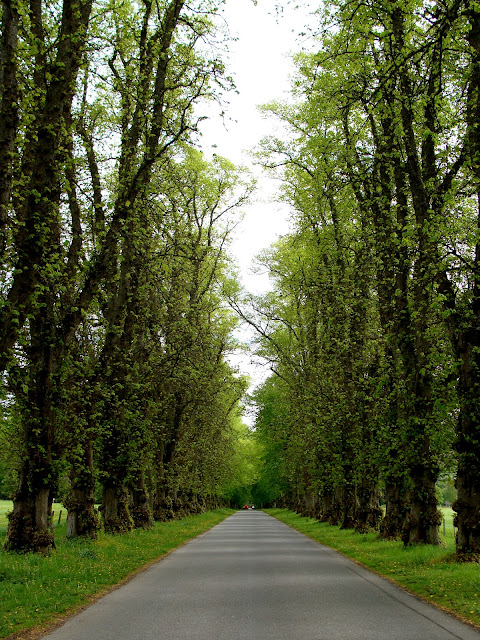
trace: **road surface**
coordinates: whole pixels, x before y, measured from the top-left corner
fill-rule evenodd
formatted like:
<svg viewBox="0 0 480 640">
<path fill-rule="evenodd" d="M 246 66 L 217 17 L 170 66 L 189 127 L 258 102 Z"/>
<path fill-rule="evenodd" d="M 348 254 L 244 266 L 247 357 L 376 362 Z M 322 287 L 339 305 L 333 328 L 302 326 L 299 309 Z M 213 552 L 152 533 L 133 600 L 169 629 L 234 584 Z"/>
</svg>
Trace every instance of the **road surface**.
<svg viewBox="0 0 480 640">
<path fill-rule="evenodd" d="M 236 513 L 209 531 L 180 548 L 120 588 L 114 591 L 66 622 L 63 626 L 47 636 L 48 640 L 82 640 L 93 638 L 104 640 L 349 640 L 480 640 L 480 633 L 417 599 L 323 546 L 318 544 L 261 511 L 248 510 Z"/>
</svg>

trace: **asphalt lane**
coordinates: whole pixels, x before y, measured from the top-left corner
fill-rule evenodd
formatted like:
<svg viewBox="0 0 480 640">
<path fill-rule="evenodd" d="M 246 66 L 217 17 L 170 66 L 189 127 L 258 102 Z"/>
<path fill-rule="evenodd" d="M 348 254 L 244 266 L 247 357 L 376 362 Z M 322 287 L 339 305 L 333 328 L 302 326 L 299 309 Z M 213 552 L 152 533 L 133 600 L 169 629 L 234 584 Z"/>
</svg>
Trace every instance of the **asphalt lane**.
<svg viewBox="0 0 480 640">
<path fill-rule="evenodd" d="M 480 640 L 480 633 L 452 617 L 417 599 L 391 584 L 262 512 L 249 510 L 236 513 L 209 531 L 180 548 L 120 588 L 112 592 L 68 621 L 60 628 L 46 636 L 50 640 L 83 640 L 93 638 L 104 640 L 410 640 Z"/>
</svg>

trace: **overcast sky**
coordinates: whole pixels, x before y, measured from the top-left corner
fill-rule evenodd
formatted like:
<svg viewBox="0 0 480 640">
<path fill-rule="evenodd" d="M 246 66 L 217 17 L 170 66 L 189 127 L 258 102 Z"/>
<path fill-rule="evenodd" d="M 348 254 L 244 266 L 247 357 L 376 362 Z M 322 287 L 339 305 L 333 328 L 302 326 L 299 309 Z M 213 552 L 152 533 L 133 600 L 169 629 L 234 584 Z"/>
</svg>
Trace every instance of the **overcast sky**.
<svg viewBox="0 0 480 640">
<path fill-rule="evenodd" d="M 261 170 L 252 166 L 252 161 L 248 154 L 266 134 L 273 132 L 275 124 L 260 115 L 257 106 L 275 99 L 284 99 L 289 88 L 289 77 L 293 69 L 290 54 L 301 49 L 302 41 L 298 36 L 307 21 L 313 19 L 309 15 L 308 0 L 303 0 L 301 8 L 285 8 L 282 16 L 276 17 L 275 0 L 259 0 L 256 6 L 252 0 L 227 0 L 222 12 L 232 34 L 239 38 L 229 46 L 228 72 L 234 76 L 238 93 L 229 95 L 225 123 L 218 117 L 212 117 L 202 124 L 203 142 L 206 153 L 213 151 L 237 164 L 250 166 L 259 181 L 259 186 L 253 204 L 245 209 L 245 219 L 238 229 L 233 248 L 245 286 L 253 292 L 260 292 L 268 288 L 268 278 L 251 275 L 250 269 L 254 256 L 288 230 L 288 207 L 274 201 L 278 186 L 276 182 L 261 176 Z"/>
<path fill-rule="evenodd" d="M 309 0 L 304 0 L 297 9 L 285 7 L 281 16 L 276 17 L 275 0 L 259 0 L 256 6 L 252 0 L 228 0 L 222 12 L 231 32 L 238 39 L 229 45 L 228 72 L 234 76 L 238 94 L 230 94 L 225 121 L 213 115 L 202 124 L 202 145 L 207 156 L 214 152 L 229 159 L 236 164 L 249 166 L 258 179 L 258 189 L 251 205 L 244 208 L 244 219 L 237 229 L 232 247 L 244 286 L 253 293 L 260 293 L 269 289 L 268 276 L 251 273 L 254 256 L 288 231 L 288 207 L 274 200 L 279 184 L 263 175 L 259 167 L 254 167 L 248 152 L 252 150 L 264 136 L 274 131 L 274 123 L 265 119 L 256 107 L 272 100 L 285 98 L 290 86 L 289 77 L 293 70 L 290 54 L 300 50 L 306 39 L 298 36 L 307 22 L 312 20 Z M 232 361 L 251 377 L 254 385 L 260 383 L 268 373 L 266 369 L 255 366 L 248 355 L 238 355 Z"/>
</svg>

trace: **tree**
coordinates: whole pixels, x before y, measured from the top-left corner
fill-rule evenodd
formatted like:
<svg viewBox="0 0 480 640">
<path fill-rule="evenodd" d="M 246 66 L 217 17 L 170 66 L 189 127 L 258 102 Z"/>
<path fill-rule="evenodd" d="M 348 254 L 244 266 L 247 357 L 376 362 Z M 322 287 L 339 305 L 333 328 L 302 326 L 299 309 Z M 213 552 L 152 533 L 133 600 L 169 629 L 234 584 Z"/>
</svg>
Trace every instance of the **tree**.
<svg viewBox="0 0 480 640">
<path fill-rule="evenodd" d="M 0 346 L 2 373 L 9 364 L 9 384 L 21 400 L 19 404 L 25 433 L 23 442 L 25 449 L 6 546 L 13 549 L 32 548 L 46 550 L 54 543 L 49 518 L 52 497 L 49 489 L 54 477 L 54 409 L 58 368 L 56 325 L 56 300 L 60 293 L 61 282 L 56 276 L 77 258 L 73 250 L 67 258 L 62 247 L 60 208 L 62 174 L 65 163 L 65 137 L 69 128 L 76 79 L 84 54 L 92 3 L 65 1 L 56 11 L 54 16 L 49 16 L 39 2 L 28 11 L 26 5 L 5 3 L 2 26 L 3 41 L 1 83 L 2 110 L 6 117 L 0 135 L 3 152 L 1 172 L 2 268 L 3 297 L 0 312 L 1 337 Z M 23 366 L 12 365 L 12 351 L 19 339 L 28 346 Z M 19 42 L 24 59 L 19 61 Z"/>
<path fill-rule="evenodd" d="M 333 2 L 328 5 L 337 28 L 323 35 L 318 54 L 297 56 L 298 72 L 294 91 L 299 100 L 292 108 L 274 104 L 268 108 L 290 128 L 290 141 L 266 141 L 267 165 L 285 167 L 286 195 L 303 225 L 318 225 L 324 238 L 329 224 L 336 231 L 335 243 L 321 245 L 325 263 L 336 260 L 344 269 L 354 265 L 361 275 L 360 285 L 349 285 L 331 299 L 327 314 L 340 330 L 331 350 L 342 363 L 342 370 L 328 373 L 349 390 L 337 407 L 343 417 L 336 450 L 345 488 L 351 485 L 352 468 L 359 464 L 351 452 L 356 449 L 363 456 L 359 426 L 369 415 L 373 431 L 382 435 L 373 447 L 380 446 L 387 497 L 387 517 L 384 523 L 384 535 L 403 535 L 405 543 L 426 542 L 438 543 L 438 515 L 435 482 L 451 448 L 454 405 L 455 347 L 449 348 L 448 335 L 453 333 L 445 322 L 453 308 L 450 284 L 459 282 L 445 260 L 456 213 L 450 208 L 465 167 L 464 127 L 453 116 L 462 106 L 470 75 L 459 71 L 459 59 L 468 68 L 469 59 L 461 39 L 465 32 L 460 2 L 444 3 L 434 11 L 428 3 Z M 370 301 L 378 306 L 371 317 L 378 333 L 375 337 L 362 329 Z M 349 313 L 353 316 L 352 331 L 344 319 Z M 362 386 L 356 382 L 361 375 L 369 383 Z M 370 356 L 362 361 L 357 347 Z M 352 234 L 345 233 L 350 218 Z M 468 212 L 468 203 L 463 199 L 463 210 Z M 301 409 L 305 419 L 310 408 Z M 314 297 L 312 283 L 308 295 Z"/>
<path fill-rule="evenodd" d="M 146 1 L 139 10 L 130 5 L 114 6 L 88 31 L 91 3 L 65 3 L 54 10 L 38 3 L 30 13 L 6 3 L 2 33 L 6 46 L 1 60 L 2 108 L 9 122 L 19 116 L 14 138 L 18 143 L 2 173 L 2 241 L 6 247 L 3 265 L 2 365 L 8 367 L 8 383 L 15 394 L 23 432 L 24 460 L 6 542 L 6 548 L 46 550 L 54 544 L 49 522 L 57 465 L 61 453 L 60 410 L 71 355 L 77 353 L 77 333 L 89 312 L 101 312 L 107 320 L 104 353 L 128 341 L 138 298 L 139 243 L 137 232 L 154 167 L 168 150 L 195 128 L 192 105 L 202 97 L 208 97 L 224 70 L 218 59 L 208 60 L 193 52 L 212 27 L 207 16 L 215 10 L 215 3 L 199 2 L 198 7 L 185 8 L 183 2 L 173 0 L 156 6 Z M 94 137 L 111 132 L 111 148 L 102 155 L 119 155 L 115 166 L 100 157 Z M 81 446 L 86 469 L 91 458 L 91 439 L 83 434 L 76 445 Z M 5 127 L 1 144 L 8 150 L 13 143 Z M 15 115 L 15 92 L 21 87 L 21 107 Z M 19 51 L 25 58 L 19 72 Z M 26 92 L 28 82 L 35 90 Z M 137 91 L 133 102 L 130 89 Z"/>
<path fill-rule="evenodd" d="M 478 435 L 480 427 L 479 382 L 479 310 L 480 246 L 478 240 L 478 233 L 480 218 L 480 64 L 480 42 L 479 38 L 480 12 L 474 2 L 465 2 L 465 9 L 468 25 L 466 38 L 468 43 L 468 86 L 466 104 L 466 132 L 465 147 L 472 206 L 469 229 L 470 242 L 467 251 L 466 270 L 468 284 L 466 288 L 458 283 L 455 294 L 448 279 L 442 278 L 442 290 L 446 297 L 447 312 L 451 312 L 451 335 L 455 337 L 456 352 L 460 363 L 458 393 L 460 406 L 456 448 L 458 459 L 457 484 L 458 496 L 452 507 L 457 511 L 455 524 L 458 528 L 457 541 L 457 555 L 460 560 L 477 560 L 480 556 L 480 455 Z M 459 242 L 454 249 L 459 248 Z"/>
</svg>

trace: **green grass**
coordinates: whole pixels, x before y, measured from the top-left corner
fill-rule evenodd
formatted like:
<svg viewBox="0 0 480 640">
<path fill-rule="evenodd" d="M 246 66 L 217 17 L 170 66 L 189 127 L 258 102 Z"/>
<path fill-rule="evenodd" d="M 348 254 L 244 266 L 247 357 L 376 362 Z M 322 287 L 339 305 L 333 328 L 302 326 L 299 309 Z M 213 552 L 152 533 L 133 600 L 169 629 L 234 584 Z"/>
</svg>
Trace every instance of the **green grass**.
<svg viewBox="0 0 480 640">
<path fill-rule="evenodd" d="M 447 544 L 450 542 L 453 544 L 455 539 L 453 523 L 454 513 L 452 509 L 444 507 L 440 509 L 443 513 L 444 518 L 444 522 L 440 528 L 440 532 L 442 543 Z"/>
<path fill-rule="evenodd" d="M 440 547 L 425 545 L 404 548 L 401 542 L 380 540 L 376 533 L 360 534 L 350 530 L 345 530 L 301 516 L 285 509 L 267 509 L 268 513 L 317 541 L 336 550 L 409 590 L 409 591 L 473 624 L 480 626 L 480 568 L 478 564 L 458 564 L 454 562 L 454 541 L 451 509 L 445 510 L 446 534 Z"/>
<path fill-rule="evenodd" d="M 157 523 L 151 531 L 136 530 L 121 536 L 100 534 L 97 541 L 67 540 L 65 536 L 65 519 L 55 527 L 57 549 L 46 557 L 34 554 L 16 554 L 0 552 L 0 639 L 30 629 L 41 630 L 70 612 L 92 600 L 94 596 L 104 593 L 140 568 L 155 560 L 160 558 L 186 541 L 204 532 L 234 512 L 230 509 L 221 509 L 167 523 Z M 0 545 L 3 544 L 7 524 L 6 515 L 12 504 L 0 500 Z"/>
<path fill-rule="evenodd" d="M 12 501 L 6 500 L 0 500 L 0 535 L 4 535 L 8 524 L 7 514 L 12 511 L 13 505 Z M 56 527 L 60 517 L 60 522 L 64 522 L 66 517 L 67 512 L 61 503 L 55 503 L 54 508 L 54 521 Z"/>
<path fill-rule="evenodd" d="M 161 557 L 184 542 L 202 533 L 231 514 L 232 510 L 219 510 L 168 523 L 157 523 L 152 531 L 137 530 L 123 536 L 100 535 L 97 541 L 66 540 L 65 535 L 65 511 L 61 505 L 55 505 L 55 523 L 57 550 L 47 557 L 31 554 L 13 554 L 0 552 L 0 639 L 33 628 L 40 630 L 66 614 L 87 603 L 96 595 L 104 592 L 150 562 Z M 288 510 L 273 509 L 266 511 L 316 540 L 339 551 L 433 603 L 475 624 L 480 626 L 480 567 L 476 565 L 458 565 L 453 562 L 454 541 L 451 509 L 444 511 L 446 523 L 443 547 L 420 546 L 404 549 L 402 543 L 379 540 L 375 533 L 358 534 L 302 517 Z M 6 514 L 12 507 L 12 502 L 0 501 L 0 546 L 3 542 L 7 524 Z M 60 507 L 63 511 L 61 524 L 57 524 Z"/>
<path fill-rule="evenodd" d="M 12 502 L 5 500 L 0 500 L 0 534 L 6 527 L 8 522 L 7 517 L 7 513 L 12 510 Z"/>
</svg>

